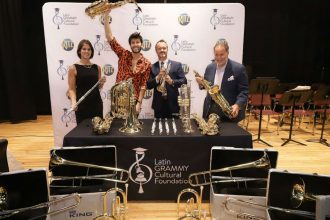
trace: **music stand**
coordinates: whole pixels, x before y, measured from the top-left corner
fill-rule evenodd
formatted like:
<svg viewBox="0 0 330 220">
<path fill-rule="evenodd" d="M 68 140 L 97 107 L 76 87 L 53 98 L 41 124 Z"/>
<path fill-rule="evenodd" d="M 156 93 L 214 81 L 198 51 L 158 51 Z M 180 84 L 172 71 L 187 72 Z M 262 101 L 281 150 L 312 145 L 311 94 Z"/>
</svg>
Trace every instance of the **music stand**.
<svg viewBox="0 0 330 220">
<path fill-rule="evenodd" d="M 322 123 L 321 135 L 319 139 L 309 139 L 305 141 L 309 142 L 320 143 L 326 146 L 330 147 L 330 145 L 328 142 L 327 144 L 327 139 L 324 139 L 323 136 L 325 126 L 326 116 L 327 107 L 326 107 L 330 97 L 330 86 L 321 86 L 316 92 L 313 98 L 314 103 L 316 101 L 324 102 L 324 107 Z"/>
<path fill-rule="evenodd" d="M 249 92 L 251 94 L 261 94 L 260 110 L 259 115 L 259 119 L 258 136 L 257 138 L 253 140 L 253 142 L 256 141 L 261 142 L 271 147 L 274 147 L 268 143 L 260 138 L 261 132 L 261 126 L 263 107 L 264 109 L 263 100 L 263 96 L 266 94 L 274 94 L 275 89 L 277 86 L 279 82 L 279 80 L 274 78 L 275 77 L 259 77 L 250 81 Z"/>
<path fill-rule="evenodd" d="M 283 146 L 292 141 L 301 145 L 307 146 L 305 144 L 292 139 L 291 137 L 292 135 L 292 130 L 293 124 L 294 114 L 296 103 L 305 103 L 310 97 L 312 93 L 312 91 L 310 90 L 296 90 L 292 89 L 294 90 L 286 91 L 278 102 L 282 105 L 290 106 L 292 107 L 291 116 L 291 121 L 290 126 L 289 137 L 287 138 L 281 138 L 281 139 L 286 141 L 280 146 Z"/>
</svg>

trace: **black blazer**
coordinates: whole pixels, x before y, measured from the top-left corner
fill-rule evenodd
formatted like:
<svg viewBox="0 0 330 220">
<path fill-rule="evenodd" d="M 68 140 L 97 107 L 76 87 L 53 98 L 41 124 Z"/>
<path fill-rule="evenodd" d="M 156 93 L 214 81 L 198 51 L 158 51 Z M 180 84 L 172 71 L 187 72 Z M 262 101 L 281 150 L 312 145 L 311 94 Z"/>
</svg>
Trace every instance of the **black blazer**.
<svg viewBox="0 0 330 220">
<path fill-rule="evenodd" d="M 168 85 L 170 84 L 166 83 L 165 84 L 167 91 L 167 102 L 164 102 L 162 98 L 162 94 L 156 90 L 156 87 L 160 84 L 156 82 L 156 76 L 159 74 L 160 68 L 159 62 L 153 63 L 149 79 L 147 83 L 147 88 L 150 89 L 154 89 L 153 95 L 152 108 L 154 109 L 155 113 L 160 112 L 160 110 L 163 106 L 164 104 L 168 104 L 170 109 L 171 113 L 179 113 L 178 98 L 179 93 L 178 89 L 182 84 L 186 84 L 187 80 L 184 73 L 182 68 L 182 64 L 179 62 L 178 62 L 170 60 L 167 61 L 171 63 L 171 67 L 169 73 L 169 74 L 173 81 L 173 85 Z"/>
<path fill-rule="evenodd" d="M 223 77 L 221 85 L 221 92 L 230 105 L 237 104 L 241 107 L 238 117 L 231 120 L 237 122 L 245 118 L 245 106 L 247 102 L 248 98 L 248 79 L 245 68 L 243 65 L 229 59 L 228 60 Z M 208 81 L 213 85 L 216 72 L 216 63 L 214 62 L 207 66 L 205 71 L 204 78 Z M 213 101 L 210 95 L 208 93 L 204 101 L 203 114 L 204 118 L 208 117 L 210 108 Z M 221 118 L 226 117 L 221 111 L 220 116 Z"/>
</svg>

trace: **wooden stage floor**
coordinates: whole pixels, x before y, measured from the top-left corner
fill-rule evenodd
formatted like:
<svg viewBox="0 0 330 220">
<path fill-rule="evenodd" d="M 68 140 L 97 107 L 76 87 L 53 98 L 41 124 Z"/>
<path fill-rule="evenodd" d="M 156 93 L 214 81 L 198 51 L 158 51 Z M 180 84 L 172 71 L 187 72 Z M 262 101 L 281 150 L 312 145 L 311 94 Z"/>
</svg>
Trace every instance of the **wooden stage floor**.
<svg viewBox="0 0 330 220">
<path fill-rule="evenodd" d="M 279 156 L 277 168 L 307 173 L 314 173 L 330 175 L 330 148 L 318 143 L 314 143 L 306 142 L 307 139 L 316 138 L 320 138 L 320 133 L 321 125 L 316 126 L 315 134 L 313 137 L 311 124 L 308 128 L 307 123 L 303 123 L 299 129 L 295 128 L 293 138 L 308 145 L 306 146 L 299 145 L 292 142 L 284 146 L 280 146 L 283 142 L 282 138 L 287 138 L 289 134 L 289 126 L 285 124 L 280 129 L 279 135 L 277 136 L 275 120 L 273 118 L 267 130 L 265 127 L 267 122 L 263 121 L 261 138 L 274 146 L 271 149 L 279 151 Z M 8 150 L 9 148 L 8 157 L 11 170 L 47 167 L 49 160 L 49 150 L 54 147 L 52 123 L 51 116 L 38 116 L 37 121 L 28 121 L 23 123 L 15 124 L 4 122 L 0 124 L 0 138 L 5 138 L 9 140 Z M 173 198 L 173 203 L 145 202 L 129 202 L 129 220 L 176 219 L 176 206 L 175 202 L 176 198 Z M 255 139 L 258 131 L 258 121 L 253 118 L 249 125 L 249 130 L 253 135 Z M 330 141 L 330 126 L 328 122 L 323 137 Z M 254 141 L 254 148 L 259 149 L 269 148 L 265 145 Z M 203 206 L 209 216 L 208 204 L 206 202 Z"/>
</svg>

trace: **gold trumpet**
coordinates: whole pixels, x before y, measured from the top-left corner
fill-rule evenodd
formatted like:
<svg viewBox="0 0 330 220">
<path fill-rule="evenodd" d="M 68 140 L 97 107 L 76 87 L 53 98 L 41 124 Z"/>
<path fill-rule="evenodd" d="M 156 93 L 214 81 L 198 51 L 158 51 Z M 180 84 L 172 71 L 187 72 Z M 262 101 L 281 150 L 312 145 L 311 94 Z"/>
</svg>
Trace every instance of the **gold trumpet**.
<svg viewBox="0 0 330 220">
<path fill-rule="evenodd" d="M 139 11 L 142 11 L 140 7 L 137 4 L 135 0 L 128 0 L 120 1 L 113 3 L 109 3 L 108 0 L 100 0 L 94 2 L 85 9 L 85 13 L 93 19 L 96 15 L 100 15 L 104 13 L 106 11 L 110 9 L 112 9 L 120 7 L 128 3 L 135 3 Z"/>
<path fill-rule="evenodd" d="M 236 198 L 227 197 L 225 202 L 224 205 L 226 211 L 238 217 L 236 218 L 239 219 L 248 219 L 265 220 L 265 218 L 248 213 L 237 211 L 229 207 L 230 203 L 232 203 L 243 204 L 264 209 L 273 210 L 286 213 L 289 214 L 295 215 L 302 216 L 306 218 L 315 219 L 315 214 L 314 212 L 299 210 L 283 208 L 276 207 L 259 204 L 254 202 L 250 201 L 243 200 Z"/>
<path fill-rule="evenodd" d="M 207 122 L 201 117 L 200 117 L 195 113 L 192 114 L 193 117 L 196 121 L 200 130 L 201 130 L 201 134 L 206 135 L 215 135 L 219 133 L 219 127 L 218 125 L 219 117 L 217 114 L 213 113 L 210 114 Z"/>
<path fill-rule="evenodd" d="M 81 198 L 79 194 L 75 193 L 50 201 L 27 207 L 15 209 L 8 210 L 8 195 L 7 191 L 4 187 L 0 187 L 0 202 L 1 206 L 0 213 L 0 219 L 12 219 L 13 216 L 29 211 L 44 208 L 48 208 L 53 204 L 57 204 L 57 203 L 65 201 L 65 200 L 74 199 L 75 204 L 69 205 L 58 210 L 55 210 L 42 215 L 36 216 L 29 219 L 38 219 L 41 217 L 49 215 L 53 215 L 72 209 L 76 207 L 80 204 L 80 200 Z"/>
<path fill-rule="evenodd" d="M 113 117 L 108 114 L 108 116 L 107 114 L 103 120 L 101 117 L 97 116 L 93 118 L 92 119 L 93 131 L 98 134 L 101 134 L 108 133 L 110 129 L 113 119 Z"/>
<path fill-rule="evenodd" d="M 233 112 L 232 106 L 230 106 L 228 102 L 225 98 L 221 93 L 219 85 L 215 85 L 211 86 L 211 83 L 204 79 L 198 72 L 194 70 L 193 72 L 195 73 L 195 77 L 201 77 L 202 79 L 202 85 L 209 94 L 214 102 L 219 105 L 225 115 L 230 118 L 231 116 L 232 110 Z"/>
<path fill-rule="evenodd" d="M 177 212 L 178 220 L 187 219 L 195 219 L 199 220 L 201 219 L 202 209 L 201 204 L 202 206 L 202 200 L 203 186 L 200 186 L 200 195 L 196 190 L 189 188 L 184 189 L 178 194 L 177 201 Z M 184 194 L 193 194 L 194 197 L 189 198 L 186 203 L 185 206 L 185 210 L 184 215 L 181 215 L 180 217 L 180 206 L 181 196 Z M 205 215 L 204 218 L 205 220 Z"/>
<path fill-rule="evenodd" d="M 64 159 L 56 154 L 56 150 L 55 150 L 53 151 L 52 151 L 50 160 L 49 164 L 50 170 L 58 166 L 66 165 L 70 166 L 74 166 L 92 168 L 100 169 L 110 171 L 114 172 L 112 173 L 114 174 L 98 175 L 83 176 L 71 177 L 65 177 L 57 176 L 50 178 L 53 180 L 71 180 L 78 179 L 82 180 L 91 179 L 98 179 L 108 181 L 116 182 L 120 183 L 124 183 L 128 182 L 129 178 L 129 173 L 128 171 L 123 169 L 105 166 L 103 166 L 92 164 L 73 161 Z"/>
<path fill-rule="evenodd" d="M 156 88 L 158 92 L 162 93 L 162 96 L 165 97 L 167 96 L 166 82 L 165 79 L 166 75 L 168 75 L 170 71 L 171 65 L 171 64 L 169 61 L 168 64 L 165 70 L 165 75 L 161 78 L 160 83 Z"/>
<path fill-rule="evenodd" d="M 103 214 L 93 219 L 96 220 L 112 220 L 110 219 L 117 220 L 125 220 L 127 219 L 128 205 L 127 199 L 128 193 L 128 184 L 125 184 L 125 193 L 122 189 L 115 187 L 117 188 L 112 188 L 109 190 L 104 194 L 103 207 Z M 112 204 L 112 206 L 111 215 L 108 214 L 107 209 L 107 197 L 109 193 L 120 193 L 121 196 L 123 201 L 123 204 L 122 204 L 120 196 L 117 195 L 114 200 Z"/>
<path fill-rule="evenodd" d="M 258 160 L 233 166 L 217 169 L 208 171 L 204 171 L 190 174 L 188 178 L 189 184 L 192 186 L 197 186 L 208 185 L 212 183 L 216 183 L 212 180 L 212 174 L 215 173 L 229 171 L 242 169 L 253 168 L 260 168 L 267 169 L 271 168 L 270 160 L 269 159 L 268 154 L 264 151 L 264 155 L 259 159 Z M 242 178 L 237 179 L 233 178 L 232 182 L 249 181 Z"/>
</svg>

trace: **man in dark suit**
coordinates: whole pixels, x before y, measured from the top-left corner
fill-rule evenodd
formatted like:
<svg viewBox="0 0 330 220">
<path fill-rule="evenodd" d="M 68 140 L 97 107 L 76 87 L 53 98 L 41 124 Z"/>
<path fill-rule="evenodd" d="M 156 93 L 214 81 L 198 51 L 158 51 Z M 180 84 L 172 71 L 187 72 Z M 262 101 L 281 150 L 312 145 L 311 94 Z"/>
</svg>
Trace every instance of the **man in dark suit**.
<svg viewBox="0 0 330 220">
<path fill-rule="evenodd" d="M 245 106 L 247 102 L 248 98 L 248 79 L 245 68 L 243 65 L 236 62 L 228 58 L 229 52 L 229 47 L 227 41 L 224 39 L 220 39 L 214 47 L 214 53 L 215 59 L 212 63 L 208 65 L 205 71 L 204 78 L 205 80 L 209 81 L 212 85 L 216 84 L 220 86 L 220 91 L 224 97 L 232 107 L 232 111 L 230 116 L 228 117 L 224 114 L 220 107 L 214 102 L 209 94 L 205 97 L 203 112 L 203 117 L 206 118 L 212 113 L 215 113 L 219 115 L 222 121 L 240 122 L 239 121 L 245 118 Z M 201 88 L 202 88 L 202 77 L 195 77 Z"/>
<path fill-rule="evenodd" d="M 168 45 L 164 40 L 161 40 L 156 43 L 155 48 L 158 57 L 158 61 L 152 65 L 152 67 L 149 79 L 147 83 L 147 89 L 154 89 L 153 96 L 152 107 L 154 111 L 155 118 L 168 118 L 173 117 L 173 114 L 177 114 L 179 112 L 178 99 L 179 92 L 178 89 L 182 84 L 186 84 L 187 82 L 185 75 L 183 71 L 181 63 L 171 60 L 167 59 Z"/>
</svg>

